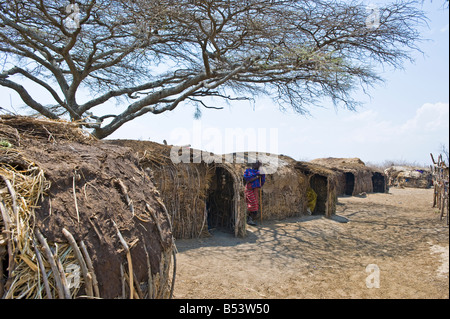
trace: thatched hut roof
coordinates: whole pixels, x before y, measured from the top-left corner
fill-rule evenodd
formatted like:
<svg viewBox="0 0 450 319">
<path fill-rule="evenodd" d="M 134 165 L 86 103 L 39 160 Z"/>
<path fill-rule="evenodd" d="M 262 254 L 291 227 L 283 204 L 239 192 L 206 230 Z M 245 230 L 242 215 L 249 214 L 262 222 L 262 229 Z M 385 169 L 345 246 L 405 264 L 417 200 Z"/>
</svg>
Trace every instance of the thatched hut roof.
<svg viewBox="0 0 450 319">
<path fill-rule="evenodd" d="M 0 255 L 0 269 L 0 295 L 4 298 L 74 298 L 82 296 L 108 298 L 156 298 L 168 297 L 171 291 L 169 275 L 173 249 L 173 238 L 165 209 L 150 178 L 141 170 L 138 160 L 128 148 L 106 144 L 91 137 L 72 123 L 25 117 L 0 117 L 0 206 L 0 235 L 2 233 Z"/>
<path fill-rule="evenodd" d="M 353 170 L 364 169 L 362 170 L 367 169 L 366 165 L 365 164 L 361 159 L 357 158 L 335 158 L 329 157 L 331 158 L 325 158 L 315 159 L 311 161 L 312 163 L 319 164 L 326 167 L 337 168 L 345 171 L 346 170 L 350 171 Z"/>
</svg>

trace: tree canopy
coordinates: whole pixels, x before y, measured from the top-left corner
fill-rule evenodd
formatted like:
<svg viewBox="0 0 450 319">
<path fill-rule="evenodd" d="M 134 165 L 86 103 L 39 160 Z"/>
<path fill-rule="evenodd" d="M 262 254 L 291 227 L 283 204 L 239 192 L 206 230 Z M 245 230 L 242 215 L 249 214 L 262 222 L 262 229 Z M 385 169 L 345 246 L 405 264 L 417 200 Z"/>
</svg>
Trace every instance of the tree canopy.
<svg viewBox="0 0 450 319">
<path fill-rule="evenodd" d="M 420 35 L 417 28 L 426 18 L 415 1 L 398 1 L 381 6 L 371 7 L 357 1 L 317 0 L 81 0 L 72 3 L 60 0 L 0 0 L 0 84 L 17 92 L 25 104 L 40 114 L 53 119 L 68 117 L 72 120 L 84 122 L 99 139 L 108 136 L 125 123 L 148 113 L 159 114 L 173 110 L 184 103 L 193 103 L 198 109 L 218 106 L 206 103 L 209 97 L 226 100 L 247 99 L 259 94 L 270 96 L 281 108 L 291 108 L 301 114 L 306 114 L 311 104 L 324 97 L 331 98 L 336 104 L 352 109 L 358 103 L 351 96 L 355 88 L 370 86 L 382 80 L 375 70 L 380 65 L 399 68 L 405 60 L 410 60 L 412 50 L 416 50 Z M 55 102 L 46 106 L 34 97 L 29 89 L 22 85 L 24 77 L 49 92 Z M 111 107 L 109 114 L 98 114 L 98 107 L 119 97 L 123 106 L 119 111 Z M 90 89 L 90 99 L 80 102 L 80 89 Z"/>
</svg>

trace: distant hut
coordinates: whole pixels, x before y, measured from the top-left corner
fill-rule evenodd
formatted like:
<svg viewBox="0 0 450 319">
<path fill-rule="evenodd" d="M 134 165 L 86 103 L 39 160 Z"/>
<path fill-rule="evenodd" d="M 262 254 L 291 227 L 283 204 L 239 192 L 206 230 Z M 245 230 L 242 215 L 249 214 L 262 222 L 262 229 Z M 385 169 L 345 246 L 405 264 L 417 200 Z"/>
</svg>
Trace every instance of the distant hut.
<svg viewBox="0 0 450 319">
<path fill-rule="evenodd" d="M 337 173 L 337 194 L 340 195 L 354 196 L 363 193 L 384 193 L 388 191 L 387 182 L 384 172 L 376 169 L 367 167 L 363 161 L 358 158 L 323 158 L 310 161 L 313 163 L 322 165 L 331 169 Z"/>
<path fill-rule="evenodd" d="M 427 168 L 416 167 L 410 166 L 391 166 L 385 170 L 385 173 L 388 178 L 388 185 L 391 186 L 403 187 L 416 188 L 430 188 L 433 183 L 433 178 L 431 170 Z"/>
<path fill-rule="evenodd" d="M 336 175 L 333 171 L 322 166 L 309 163 L 299 162 L 285 155 L 267 154 L 262 154 L 247 152 L 246 153 L 236 154 L 234 166 L 238 175 L 242 177 L 245 170 L 248 167 L 259 158 L 263 163 L 261 171 L 266 174 L 266 182 L 262 190 L 262 200 L 263 218 L 267 220 L 278 220 L 310 214 L 319 215 L 325 215 L 329 217 L 335 213 L 336 207 Z M 312 191 L 315 195 L 315 205 L 308 212 L 308 192 Z"/>
</svg>

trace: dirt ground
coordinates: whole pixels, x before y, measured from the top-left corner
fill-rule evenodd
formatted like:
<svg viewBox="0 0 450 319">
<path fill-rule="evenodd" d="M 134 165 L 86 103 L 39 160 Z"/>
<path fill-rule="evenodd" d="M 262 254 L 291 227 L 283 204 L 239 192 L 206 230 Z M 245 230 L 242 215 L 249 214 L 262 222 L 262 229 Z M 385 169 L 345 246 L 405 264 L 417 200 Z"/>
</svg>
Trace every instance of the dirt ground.
<svg viewBox="0 0 450 319">
<path fill-rule="evenodd" d="M 292 218 L 288 220 L 263 222 L 261 226 L 249 227 L 249 236 L 244 239 L 236 238 L 231 234 L 216 231 L 213 237 L 204 239 L 178 240 L 177 273 L 174 298 L 228 298 L 283 299 L 355 298 L 370 299 L 449 298 L 449 229 L 446 223 L 439 221 L 437 210 L 432 208 L 433 189 L 398 189 L 394 188 L 387 194 L 369 194 L 365 197 L 339 197 L 336 216 L 332 219 L 319 216 Z M 378 282 L 379 288 L 374 284 Z"/>
</svg>

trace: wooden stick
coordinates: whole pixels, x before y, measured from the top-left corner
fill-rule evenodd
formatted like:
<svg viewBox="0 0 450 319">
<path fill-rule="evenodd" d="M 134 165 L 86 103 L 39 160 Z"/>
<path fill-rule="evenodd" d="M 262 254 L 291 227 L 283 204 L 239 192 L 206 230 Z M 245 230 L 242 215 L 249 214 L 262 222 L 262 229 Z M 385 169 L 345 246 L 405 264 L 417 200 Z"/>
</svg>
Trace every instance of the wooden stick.
<svg viewBox="0 0 450 319">
<path fill-rule="evenodd" d="M 262 204 L 262 181 L 261 176 L 259 177 L 260 183 L 260 189 L 259 187 L 260 195 L 259 197 L 260 201 L 260 223 L 262 224 L 263 207 Z"/>
<path fill-rule="evenodd" d="M 1 176 L 4 181 L 11 196 L 12 200 L 12 205 L 15 221 L 17 229 L 20 229 L 19 222 L 19 218 L 17 204 L 16 194 L 9 180 L 3 176 Z"/>
<path fill-rule="evenodd" d="M 140 297 L 138 293 L 134 287 L 133 285 L 133 289 L 132 294 L 136 299 L 140 299 Z M 124 275 L 124 279 L 130 284 L 130 278 L 129 277 L 127 273 L 125 272 L 122 274 Z M 132 286 L 130 285 L 130 289 Z M 133 299 L 132 297 L 131 299 Z"/>
<path fill-rule="evenodd" d="M 66 238 L 69 242 L 79 262 L 83 276 L 85 280 L 86 293 L 89 297 L 93 297 L 92 276 L 90 276 L 84 259 L 80 249 L 75 240 L 72 234 L 65 228 L 63 228 L 62 232 Z"/>
<path fill-rule="evenodd" d="M 75 206 L 77 217 L 78 224 L 80 222 L 78 206 L 77 202 L 76 191 L 76 187 L 75 189 L 76 183 L 76 169 L 74 170 L 73 181 L 73 194 L 75 205 Z"/>
<path fill-rule="evenodd" d="M 119 239 L 126 252 L 127 258 L 128 263 L 129 273 L 130 278 L 133 278 L 133 271 L 131 255 L 130 250 L 119 229 L 115 222 L 113 220 L 113 223 L 116 228 Z M 130 287 L 130 299 L 133 299 L 133 293 L 134 289 L 133 280 L 131 280 L 129 281 Z"/>
<path fill-rule="evenodd" d="M 176 249 L 175 244 L 173 244 L 172 253 L 174 262 L 173 267 L 173 275 L 171 287 L 169 298 L 170 299 L 174 298 L 173 297 L 173 293 L 175 284 L 176 274 Z"/>
<path fill-rule="evenodd" d="M 88 220 L 89 222 L 92 226 L 96 234 L 101 242 L 104 240 L 102 235 L 100 233 L 96 226 L 92 221 L 91 218 L 92 218 L 91 216 Z"/>
<path fill-rule="evenodd" d="M 115 181 L 119 186 L 123 195 L 124 195 L 131 212 L 134 217 L 134 209 L 132 201 L 129 196 L 128 193 L 128 191 L 126 187 L 122 181 L 121 179 L 117 178 Z"/>
<path fill-rule="evenodd" d="M 83 253 L 87 266 L 92 277 L 93 286 L 94 290 L 95 297 L 100 298 L 100 294 L 99 290 L 97 277 L 96 277 L 92 261 L 90 257 L 86 247 L 84 241 L 81 241 L 81 249 Z"/>
<path fill-rule="evenodd" d="M 58 268 L 60 276 L 61 276 L 61 280 L 65 295 L 66 300 L 67 299 L 71 299 L 71 295 L 69 287 L 65 273 L 64 268 L 60 259 L 59 258 L 55 258 L 56 264 Z"/>
<path fill-rule="evenodd" d="M 147 248 L 144 241 L 143 243 L 146 256 L 148 271 L 148 297 L 149 299 L 153 299 L 153 289 L 152 276 L 150 258 L 147 249 Z"/>
<path fill-rule="evenodd" d="M 34 238 L 33 240 L 35 253 L 38 261 L 39 267 L 41 271 L 44 285 L 48 299 L 53 299 L 53 297 L 50 289 L 46 272 L 45 267 L 43 262 L 42 257 L 38 249 L 37 248 L 37 244 Z"/>
<path fill-rule="evenodd" d="M 120 264 L 121 284 L 122 282 L 122 299 L 125 299 L 126 298 L 125 285 L 125 278 L 123 266 L 124 265 Z"/>
<path fill-rule="evenodd" d="M 150 204 L 146 203 L 146 207 L 150 214 L 153 220 L 156 225 L 158 232 L 159 233 L 161 242 L 163 242 L 163 233 L 161 228 L 158 222 L 155 214 L 153 213 L 155 212 L 153 208 L 148 205 Z"/>
<path fill-rule="evenodd" d="M 51 267 L 56 285 L 58 291 L 58 295 L 59 299 L 65 299 L 66 296 L 65 291 L 59 270 L 54 258 L 53 254 L 50 249 L 45 238 L 44 237 L 36 227 L 35 232 L 35 234 L 38 240 L 42 246 L 45 254 L 46 254 L 47 259 Z"/>
<path fill-rule="evenodd" d="M 8 277 L 11 277 L 12 271 L 14 267 L 13 266 L 13 255 L 14 257 L 13 251 L 12 244 L 10 236 L 11 232 L 10 228 L 11 220 L 9 214 L 8 214 L 6 209 L 1 200 L 0 203 L 0 209 L 3 220 L 5 231 L 8 235 L 6 239 L 7 245 L 7 249 L 9 258 L 8 263 L 8 268 L 7 268 L 9 273 Z"/>
<path fill-rule="evenodd" d="M 135 294 L 137 299 L 142 299 L 143 293 L 140 287 L 139 282 L 134 272 L 133 276 L 134 286 L 134 294 Z"/>
<path fill-rule="evenodd" d="M 172 233 L 173 228 L 172 226 L 172 222 L 169 214 L 167 209 L 165 205 L 158 196 L 157 199 L 156 197 L 157 201 L 160 205 L 162 209 L 163 207 L 163 212 L 165 213 L 165 217 L 167 218 L 170 230 Z M 148 205 L 147 203 L 146 205 Z"/>
</svg>

